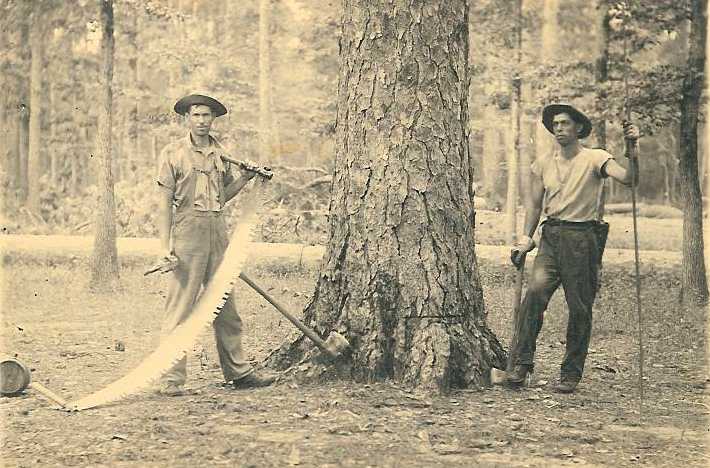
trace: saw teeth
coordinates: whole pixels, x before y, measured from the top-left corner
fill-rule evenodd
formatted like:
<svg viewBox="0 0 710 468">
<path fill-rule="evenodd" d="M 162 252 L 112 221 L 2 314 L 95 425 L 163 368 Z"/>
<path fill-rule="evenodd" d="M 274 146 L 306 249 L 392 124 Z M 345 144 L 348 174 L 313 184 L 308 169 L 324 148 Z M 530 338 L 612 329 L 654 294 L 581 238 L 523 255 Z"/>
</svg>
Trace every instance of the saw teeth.
<svg viewBox="0 0 710 468">
<path fill-rule="evenodd" d="M 185 322 L 174 329 L 172 333 L 147 357 L 134 369 L 122 378 L 95 392 L 77 401 L 70 402 L 66 405 L 75 411 L 79 411 L 103 405 L 132 395 L 154 383 L 166 372 L 181 360 L 183 355 L 194 346 L 195 342 L 206 326 L 210 324 L 219 313 L 230 296 L 249 253 L 247 246 L 251 239 L 255 210 L 253 206 L 246 209 L 242 219 L 233 234 L 221 264 L 196 303 L 194 312 Z M 232 272 L 225 272 L 231 268 Z"/>
</svg>

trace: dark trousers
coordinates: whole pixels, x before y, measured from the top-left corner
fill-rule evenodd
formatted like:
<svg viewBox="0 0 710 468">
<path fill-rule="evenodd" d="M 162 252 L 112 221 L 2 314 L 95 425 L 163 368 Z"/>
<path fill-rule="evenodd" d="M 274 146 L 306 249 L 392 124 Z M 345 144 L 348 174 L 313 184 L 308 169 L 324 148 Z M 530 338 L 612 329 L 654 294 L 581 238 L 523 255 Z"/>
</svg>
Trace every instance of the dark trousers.
<svg viewBox="0 0 710 468">
<path fill-rule="evenodd" d="M 543 324 L 544 313 L 553 294 L 562 284 L 569 310 L 566 338 L 566 350 L 561 369 L 561 376 L 575 380 L 581 379 L 587 354 L 591 334 L 592 308 L 598 285 L 598 276 L 599 253 L 595 231 L 591 224 L 584 224 L 544 222 L 539 250 L 535 260 L 527 291 L 520 310 L 520 317 L 516 331 L 518 339 L 513 354 L 513 364 L 533 366 L 537 338 Z"/>
</svg>

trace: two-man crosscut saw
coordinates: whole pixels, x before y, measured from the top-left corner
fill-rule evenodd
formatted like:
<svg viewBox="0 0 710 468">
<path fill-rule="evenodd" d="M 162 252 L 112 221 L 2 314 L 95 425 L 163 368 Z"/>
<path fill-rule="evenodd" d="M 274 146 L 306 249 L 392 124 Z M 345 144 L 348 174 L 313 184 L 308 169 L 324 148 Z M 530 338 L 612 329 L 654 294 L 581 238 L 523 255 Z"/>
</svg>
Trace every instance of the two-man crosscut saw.
<svg viewBox="0 0 710 468">
<path fill-rule="evenodd" d="M 138 392 L 153 384 L 183 358 L 194 345 L 202 332 L 217 316 L 230 296 L 248 256 L 252 229 L 255 224 L 258 200 L 246 200 L 242 205 L 244 210 L 219 267 L 200 296 L 190 317 L 174 329 L 172 333 L 162 340 L 158 348 L 128 374 L 104 388 L 85 397 L 67 404 L 67 409 L 77 411 L 83 410 L 103 405 Z M 262 200 L 258 192 L 254 197 Z"/>
</svg>

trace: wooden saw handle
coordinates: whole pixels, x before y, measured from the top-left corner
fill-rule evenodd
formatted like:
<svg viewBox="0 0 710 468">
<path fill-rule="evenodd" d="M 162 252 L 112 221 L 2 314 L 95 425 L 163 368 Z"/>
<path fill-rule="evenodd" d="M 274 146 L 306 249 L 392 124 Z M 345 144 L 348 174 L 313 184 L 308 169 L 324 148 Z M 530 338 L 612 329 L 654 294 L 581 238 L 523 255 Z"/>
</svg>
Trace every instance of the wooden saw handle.
<svg viewBox="0 0 710 468">
<path fill-rule="evenodd" d="M 66 400 L 65 400 L 50 390 L 39 382 L 31 382 L 28 387 L 36 391 L 41 394 L 46 398 L 53 402 L 59 404 L 62 408 L 66 408 L 67 404 Z"/>
</svg>

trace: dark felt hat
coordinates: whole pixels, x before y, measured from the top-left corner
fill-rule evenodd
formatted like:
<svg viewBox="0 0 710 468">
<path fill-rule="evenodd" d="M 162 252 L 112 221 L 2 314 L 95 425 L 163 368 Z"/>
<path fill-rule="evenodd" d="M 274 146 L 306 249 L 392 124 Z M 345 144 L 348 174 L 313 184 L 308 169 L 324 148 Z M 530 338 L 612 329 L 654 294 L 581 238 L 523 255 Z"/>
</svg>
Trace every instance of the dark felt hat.
<svg viewBox="0 0 710 468">
<path fill-rule="evenodd" d="M 214 98 L 208 96 L 196 94 L 192 94 L 184 97 L 177 101 L 174 107 L 175 112 L 181 115 L 183 115 L 187 113 L 192 105 L 205 105 L 211 108 L 217 117 L 227 114 L 227 110 L 225 106 Z"/>
<path fill-rule="evenodd" d="M 554 132 L 552 124 L 554 116 L 561 113 L 566 113 L 576 122 L 582 126 L 581 130 L 578 136 L 580 139 L 585 138 L 591 134 L 592 126 L 591 120 L 584 114 L 572 106 L 565 104 L 552 104 L 547 106 L 543 109 L 542 120 L 545 127 L 550 133 L 554 134 Z"/>
</svg>

